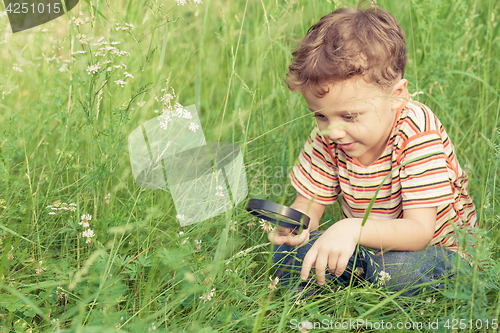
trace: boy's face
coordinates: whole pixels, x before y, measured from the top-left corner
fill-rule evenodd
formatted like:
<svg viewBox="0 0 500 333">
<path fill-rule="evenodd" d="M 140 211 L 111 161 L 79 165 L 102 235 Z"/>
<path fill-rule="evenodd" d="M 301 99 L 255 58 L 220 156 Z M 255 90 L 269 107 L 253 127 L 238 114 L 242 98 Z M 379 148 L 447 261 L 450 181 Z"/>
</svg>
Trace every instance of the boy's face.
<svg viewBox="0 0 500 333">
<path fill-rule="evenodd" d="M 367 83 L 361 78 L 353 78 L 341 83 L 329 84 L 329 92 L 319 99 L 308 89 L 302 92 L 310 111 L 314 112 L 319 127 L 332 143 L 336 143 L 339 148 L 352 158 L 357 158 L 360 163 L 367 166 L 373 163 L 384 151 L 394 123 L 397 109 L 401 107 L 404 102 L 402 98 L 406 90 L 407 81 L 403 79 L 396 82 L 390 90 L 386 91 L 376 85 Z"/>
</svg>

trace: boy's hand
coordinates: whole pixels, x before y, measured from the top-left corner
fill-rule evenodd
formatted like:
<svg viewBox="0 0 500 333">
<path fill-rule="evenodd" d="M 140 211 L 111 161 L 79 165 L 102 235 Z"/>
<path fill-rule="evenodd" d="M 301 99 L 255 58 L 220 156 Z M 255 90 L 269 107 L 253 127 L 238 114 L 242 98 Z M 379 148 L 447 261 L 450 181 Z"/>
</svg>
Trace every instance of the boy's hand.
<svg viewBox="0 0 500 333">
<path fill-rule="evenodd" d="M 304 229 L 300 234 L 296 235 L 292 234 L 292 229 L 284 227 L 278 225 L 268 234 L 268 238 L 272 243 L 276 245 L 280 245 L 284 243 L 288 245 L 293 247 L 300 246 L 306 243 L 309 239 L 310 235 L 308 230 Z"/>
<path fill-rule="evenodd" d="M 306 255 L 302 265 L 301 278 L 306 281 L 311 268 L 314 267 L 317 277 L 318 284 L 323 285 L 325 282 L 325 273 L 327 265 L 332 275 L 341 276 L 346 268 L 350 258 L 354 252 L 359 239 L 359 229 L 355 227 L 349 226 L 348 219 L 346 219 L 336 223 L 326 230 L 316 241 Z"/>
</svg>

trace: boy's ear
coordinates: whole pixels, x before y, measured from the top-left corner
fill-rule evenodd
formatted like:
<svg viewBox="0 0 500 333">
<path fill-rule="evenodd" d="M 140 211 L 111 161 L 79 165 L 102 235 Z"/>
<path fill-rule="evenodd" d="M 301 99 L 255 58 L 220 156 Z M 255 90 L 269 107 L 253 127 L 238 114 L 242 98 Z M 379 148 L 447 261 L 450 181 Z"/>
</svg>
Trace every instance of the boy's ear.
<svg viewBox="0 0 500 333">
<path fill-rule="evenodd" d="M 391 97 L 392 97 L 392 102 L 391 109 L 396 110 L 400 109 L 402 107 L 406 104 L 409 99 L 409 94 L 407 88 L 407 83 L 408 83 L 406 79 L 401 79 L 394 84 Z"/>
</svg>

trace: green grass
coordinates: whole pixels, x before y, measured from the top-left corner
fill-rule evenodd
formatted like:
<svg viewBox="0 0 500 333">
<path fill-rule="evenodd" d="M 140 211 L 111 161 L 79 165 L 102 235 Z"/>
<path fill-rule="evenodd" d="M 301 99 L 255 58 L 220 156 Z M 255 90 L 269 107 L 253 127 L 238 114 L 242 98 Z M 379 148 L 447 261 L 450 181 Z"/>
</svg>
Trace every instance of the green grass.
<svg viewBox="0 0 500 333">
<path fill-rule="evenodd" d="M 267 235 L 258 228 L 246 225 L 253 219 L 245 211 L 245 202 L 215 218 L 181 229 L 169 191 L 141 189 L 135 185 L 128 155 L 127 137 L 133 129 L 156 115 L 153 110 L 162 108 L 154 99 L 169 82 L 182 105 L 196 104 L 207 141 L 235 142 L 242 148 L 251 196 L 290 204 L 294 197 L 285 170 L 293 165 L 314 123 L 301 96 L 288 90 L 283 80 L 295 45 L 312 23 L 340 5 L 339 1 L 271 0 L 227 1 L 207 0 L 201 5 L 175 6 L 175 2 L 151 2 L 84 0 L 68 15 L 90 18 L 90 22 L 79 27 L 69 24 L 66 16 L 28 31 L 12 34 L 6 16 L 0 17 L 0 263 L 0 326 L 3 332 L 104 332 L 111 331 L 146 332 L 153 329 L 172 332 L 290 332 L 290 320 L 318 322 L 325 319 L 341 322 L 365 318 L 372 322 L 425 322 L 440 320 L 442 325 L 447 319 L 465 319 L 468 331 L 493 331 L 469 329 L 469 319 L 500 319 L 498 267 L 500 209 L 498 200 L 500 148 L 499 114 L 500 74 L 499 3 L 490 0 L 383 1 L 379 2 L 396 17 L 406 33 L 409 59 L 405 75 L 411 92 L 425 92 L 414 97 L 429 106 L 440 119 L 452 139 L 462 166 L 469 172 L 469 191 L 474 199 L 483 233 L 474 255 L 485 264 L 482 272 L 460 267 L 456 279 L 447 282 L 447 292 L 434 295 L 436 302 L 428 302 L 428 294 L 412 298 L 399 298 L 383 288 L 367 284 L 360 287 L 335 289 L 329 294 L 295 304 L 280 286 L 273 292 L 267 288 L 272 271 Z M 103 60 L 89 53 L 69 55 L 83 48 L 75 35 L 84 33 L 94 44 L 102 35 L 109 41 L 121 41 L 116 47 L 131 54 L 117 58 L 128 68 L 88 75 L 87 67 Z M 79 223 L 81 214 L 92 214 L 93 242 L 86 243 Z M 338 207 L 328 207 L 322 221 L 325 227 L 340 217 Z M 76 203 L 76 211 L 58 210 L 49 215 L 53 204 Z M 116 24 L 133 23 L 131 31 L 115 30 Z M 208 301 L 199 298 L 215 288 L 215 295 Z M 114 82 L 119 79 L 127 82 L 124 88 Z M 123 71 L 135 77 L 124 79 Z"/>
</svg>

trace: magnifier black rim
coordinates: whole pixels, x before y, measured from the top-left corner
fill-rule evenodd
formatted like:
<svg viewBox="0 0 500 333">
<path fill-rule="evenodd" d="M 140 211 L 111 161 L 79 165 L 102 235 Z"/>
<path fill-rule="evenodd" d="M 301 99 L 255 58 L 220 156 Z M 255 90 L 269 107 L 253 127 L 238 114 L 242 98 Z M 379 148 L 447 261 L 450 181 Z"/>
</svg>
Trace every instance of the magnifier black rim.
<svg viewBox="0 0 500 333">
<path fill-rule="evenodd" d="M 250 199 L 247 206 L 247 210 L 253 215 L 266 220 L 270 222 L 275 224 L 277 223 L 281 226 L 289 228 L 294 229 L 300 226 L 300 222 L 303 217 L 303 228 L 307 229 L 309 225 L 310 219 L 308 216 L 294 209 L 284 205 L 279 204 L 274 202 L 261 199 Z M 290 219 L 297 221 L 297 224 L 290 223 L 283 220 L 277 220 L 254 210 L 255 209 L 259 209 L 267 211 L 284 216 Z"/>
</svg>

